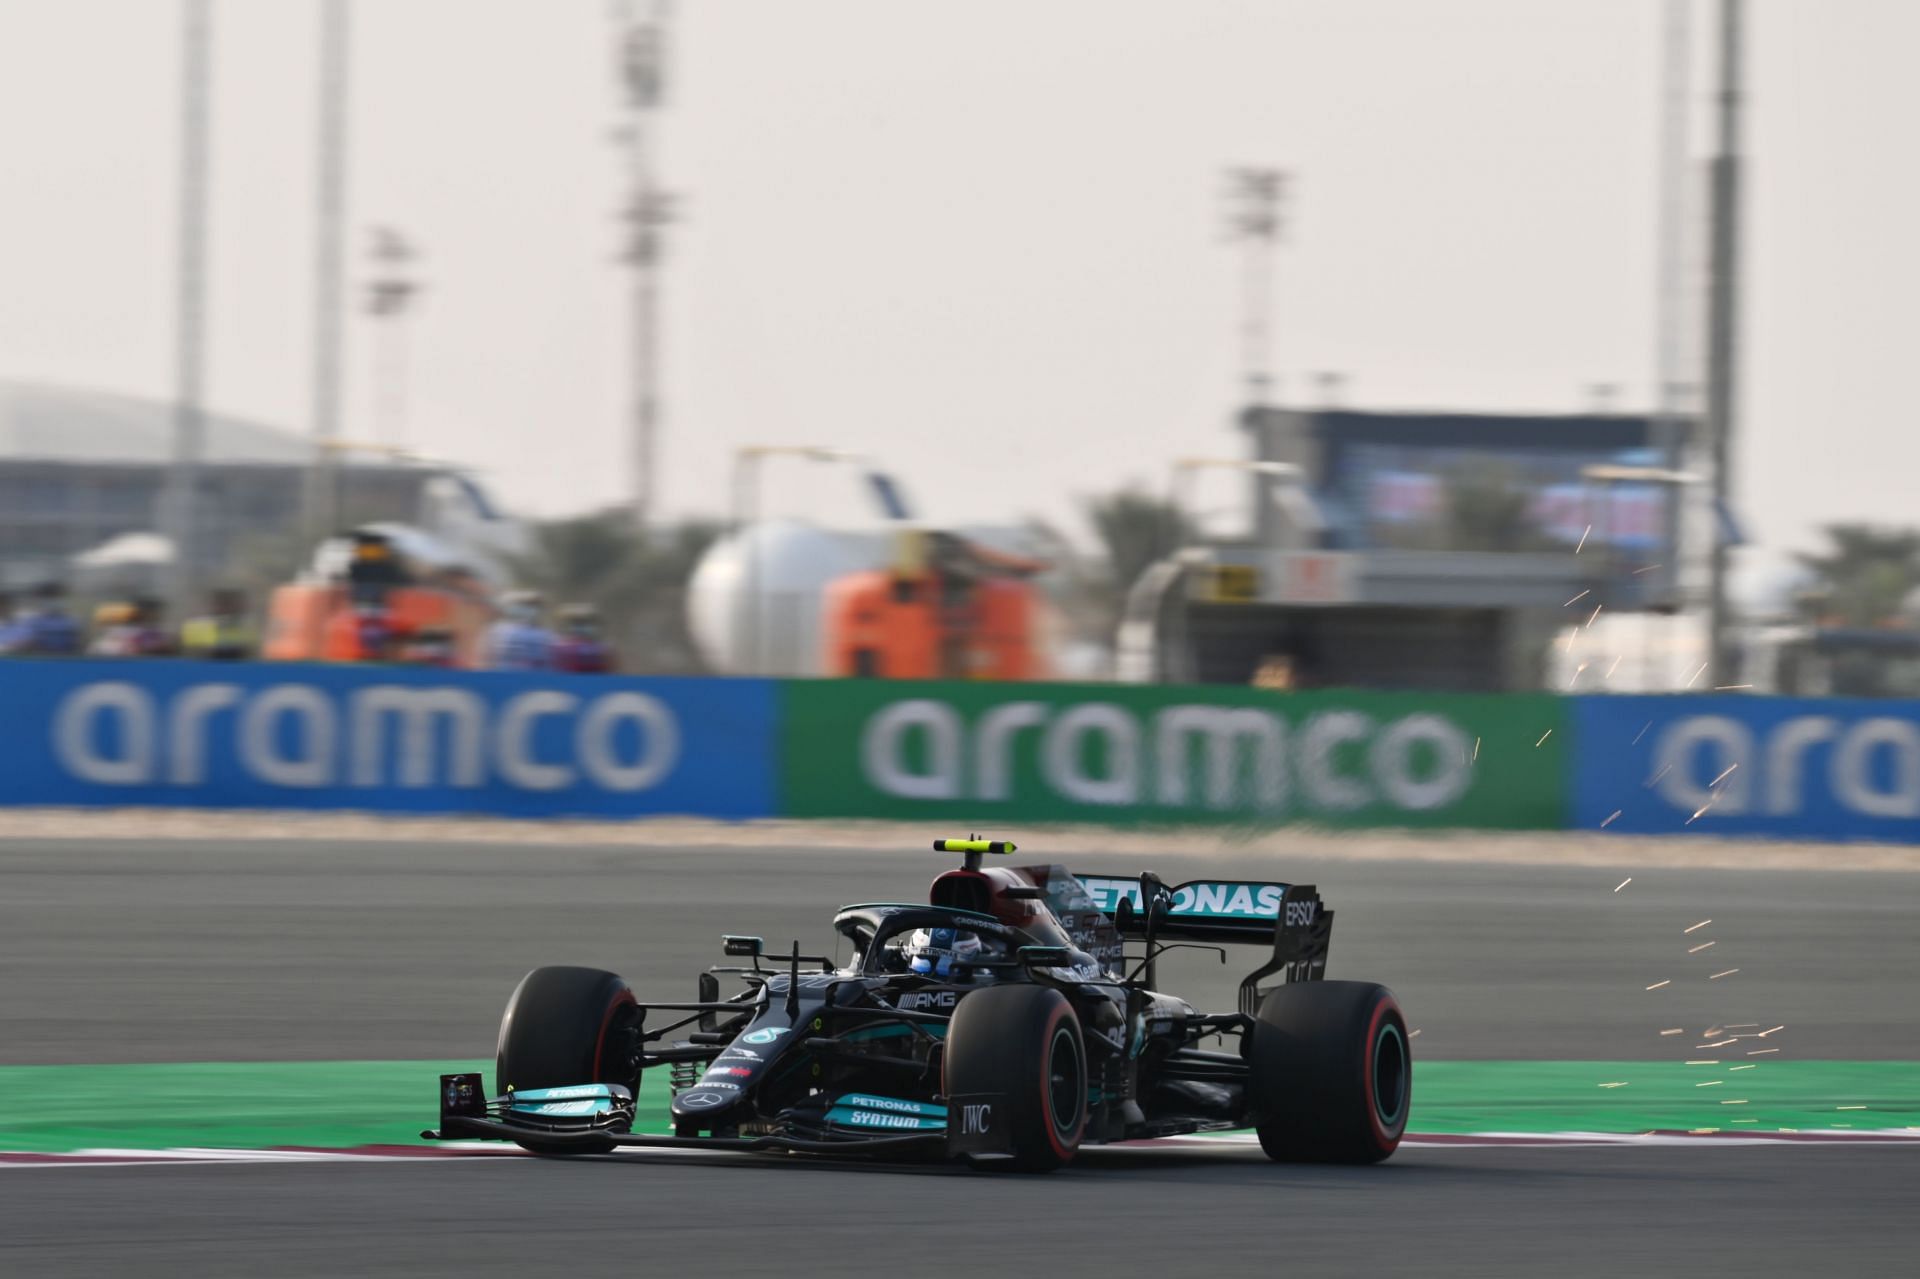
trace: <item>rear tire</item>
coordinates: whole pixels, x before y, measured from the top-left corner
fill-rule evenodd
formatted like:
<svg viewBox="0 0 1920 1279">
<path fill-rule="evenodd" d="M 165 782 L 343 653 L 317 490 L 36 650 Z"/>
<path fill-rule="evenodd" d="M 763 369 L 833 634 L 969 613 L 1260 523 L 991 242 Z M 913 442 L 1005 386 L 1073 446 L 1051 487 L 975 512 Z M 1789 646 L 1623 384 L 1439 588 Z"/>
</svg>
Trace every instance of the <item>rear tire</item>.
<svg viewBox="0 0 1920 1279">
<path fill-rule="evenodd" d="M 1070 1161 L 1078 1149 L 1086 1123 L 1088 1083 L 1084 1042 L 1077 1014 L 1061 992 L 1042 986 L 1010 985 L 975 990 L 960 1000 L 949 1023 L 943 1064 L 943 1090 L 947 1096 L 978 1093 L 1000 1094 L 1008 1107 L 1015 1168 L 1032 1172 L 1052 1171 Z"/>
<path fill-rule="evenodd" d="M 1315 981 L 1284 985 L 1269 992 L 1259 1007 L 1250 1055 L 1252 1112 L 1262 1148 L 1273 1160 L 1358 1164 L 1375 1163 L 1392 1155 L 1404 1134 L 1411 1099 L 1412 1055 L 1403 1017 L 1392 993 L 1383 986 L 1363 982 Z"/>
<path fill-rule="evenodd" d="M 583 967 L 557 966 L 537 968 L 526 975 L 510 997 L 500 1026 L 496 1062 L 497 1092 L 594 1083 L 619 1084 L 638 1093 L 638 1074 L 625 1033 L 638 1018 L 635 996 L 625 981 L 613 973 Z M 547 1143 L 520 1139 L 518 1145 L 540 1155 L 602 1154 L 615 1148 L 612 1142 Z"/>
</svg>

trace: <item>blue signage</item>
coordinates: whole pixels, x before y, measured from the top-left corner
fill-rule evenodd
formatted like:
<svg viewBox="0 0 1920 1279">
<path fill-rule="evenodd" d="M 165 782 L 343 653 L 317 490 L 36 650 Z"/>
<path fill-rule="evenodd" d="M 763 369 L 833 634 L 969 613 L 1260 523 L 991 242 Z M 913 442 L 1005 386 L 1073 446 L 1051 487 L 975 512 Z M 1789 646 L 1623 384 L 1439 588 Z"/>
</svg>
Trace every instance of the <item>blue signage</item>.
<svg viewBox="0 0 1920 1279">
<path fill-rule="evenodd" d="M 1630 833 L 1756 834 L 1783 837 L 1920 840 L 1920 702 L 1679 695 L 1575 698 L 1574 826 Z"/>
<path fill-rule="evenodd" d="M 773 815 L 776 686 L 772 681 L 610 677 L 348 665 L 14 660 L 0 663 L 0 804 L 131 805 L 337 809 L 516 816 L 683 814 L 738 819 Z"/>
</svg>

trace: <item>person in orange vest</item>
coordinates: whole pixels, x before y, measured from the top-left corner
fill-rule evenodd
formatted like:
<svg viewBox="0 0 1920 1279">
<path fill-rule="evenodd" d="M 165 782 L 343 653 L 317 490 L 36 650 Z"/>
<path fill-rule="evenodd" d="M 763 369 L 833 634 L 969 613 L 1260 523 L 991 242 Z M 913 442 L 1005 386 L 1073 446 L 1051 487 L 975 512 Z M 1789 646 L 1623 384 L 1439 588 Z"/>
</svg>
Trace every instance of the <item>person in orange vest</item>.
<svg viewBox="0 0 1920 1279">
<path fill-rule="evenodd" d="M 387 593 L 392 588 L 405 585 L 408 579 L 386 539 L 374 533 L 356 533 L 347 573 L 347 593 L 352 607 L 334 613 L 328 620 L 324 638 L 325 660 L 355 662 L 393 660 L 403 649 L 409 637 L 395 621 L 388 606 Z"/>
</svg>

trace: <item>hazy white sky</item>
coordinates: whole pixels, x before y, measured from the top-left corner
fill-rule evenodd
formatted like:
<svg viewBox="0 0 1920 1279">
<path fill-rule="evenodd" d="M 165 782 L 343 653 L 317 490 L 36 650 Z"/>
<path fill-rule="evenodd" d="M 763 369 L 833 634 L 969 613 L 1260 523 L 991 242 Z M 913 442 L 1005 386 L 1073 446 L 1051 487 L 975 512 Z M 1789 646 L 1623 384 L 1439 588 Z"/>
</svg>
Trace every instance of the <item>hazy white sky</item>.
<svg viewBox="0 0 1920 1279">
<path fill-rule="evenodd" d="M 1344 371 L 1356 406 L 1576 409 L 1593 381 L 1619 382 L 1634 407 L 1650 398 L 1660 0 L 1034 0 L 679 1 L 663 139 L 665 178 L 685 201 L 665 274 L 663 498 L 670 513 L 723 511 L 731 449 L 744 441 L 822 442 L 878 454 L 937 518 L 1063 517 L 1076 497 L 1134 480 L 1161 485 L 1173 455 L 1241 449 L 1226 420 L 1236 391 L 1236 260 L 1220 239 L 1222 166 L 1270 163 L 1297 175 L 1291 235 L 1279 258 L 1277 355 L 1285 395 L 1315 369 Z M 412 442 L 478 464 L 509 501 L 542 514 L 618 499 L 625 492 L 626 276 L 615 267 L 620 174 L 607 134 L 614 106 L 607 10 L 599 0 L 362 0 L 354 6 L 351 209 L 356 280 L 366 225 L 400 225 L 424 244 L 429 292 L 412 328 Z M 1912 522 L 1920 450 L 1907 391 L 1920 271 L 1920 186 L 1909 173 L 1920 6 L 1901 0 L 1758 0 L 1750 6 L 1753 87 L 1741 503 L 1762 539 L 1780 547 L 1839 517 Z M 0 0 L 0 376 L 171 394 L 179 7 L 167 0 Z M 215 407 L 304 430 L 309 420 L 311 207 L 317 11 L 315 0 L 217 0 L 209 397 Z M 858 500 L 846 478 L 786 465 L 774 479 L 786 509 L 827 515 Z M 354 320 L 346 405 L 362 430 L 371 409 L 366 322 Z M 1695 42 L 1704 55 L 1711 12 L 1695 8 Z"/>
</svg>

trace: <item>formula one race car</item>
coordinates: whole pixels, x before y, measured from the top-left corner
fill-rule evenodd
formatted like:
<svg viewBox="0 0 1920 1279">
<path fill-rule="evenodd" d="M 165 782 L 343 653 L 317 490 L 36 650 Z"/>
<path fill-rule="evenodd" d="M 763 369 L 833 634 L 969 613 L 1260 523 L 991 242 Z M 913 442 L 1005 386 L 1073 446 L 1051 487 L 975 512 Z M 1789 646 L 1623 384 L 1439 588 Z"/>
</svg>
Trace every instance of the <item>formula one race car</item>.
<svg viewBox="0 0 1920 1279">
<path fill-rule="evenodd" d="M 595 969 L 550 966 L 529 972 L 509 999 L 499 1032 L 495 1098 L 487 1098 L 480 1074 L 442 1075 L 438 1139 L 504 1138 L 542 1155 L 604 1153 L 622 1147 L 684 1147 L 951 1158 L 987 1167 L 1047 1171 L 1069 1162 L 1081 1145 L 1252 1127 L 1272 1159 L 1371 1164 L 1393 1154 L 1405 1128 L 1411 1089 L 1411 1044 L 1395 997 L 1381 985 L 1322 980 L 1333 918 L 1311 885 L 1202 880 L 1171 886 L 1149 873 L 1134 879 L 1072 874 L 1060 866 L 982 867 L 986 855 L 1013 852 L 1010 842 L 942 839 L 934 850 L 962 852 L 964 865 L 933 880 L 929 904 L 851 904 L 836 914 L 833 927 L 853 945 L 848 965 L 798 953 L 769 957 L 759 937 L 726 936 L 725 953 L 749 963 L 702 973 L 696 1003 L 640 1003 L 619 976 Z M 1237 1011 L 1207 1014 L 1155 989 L 1156 960 L 1171 948 L 1220 949 L 1221 942 L 1263 945 L 1272 955 L 1241 982 Z M 671 1071 L 673 1135 L 632 1132 L 641 1074 L 659 1066 Z M 739 977 L 746 988 L 723 1000 L 720 975 Z M 1210 1037 L 1232 1046 L 1225 1052 L 1200 1047 Z"/>
</svg>

